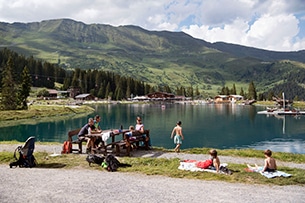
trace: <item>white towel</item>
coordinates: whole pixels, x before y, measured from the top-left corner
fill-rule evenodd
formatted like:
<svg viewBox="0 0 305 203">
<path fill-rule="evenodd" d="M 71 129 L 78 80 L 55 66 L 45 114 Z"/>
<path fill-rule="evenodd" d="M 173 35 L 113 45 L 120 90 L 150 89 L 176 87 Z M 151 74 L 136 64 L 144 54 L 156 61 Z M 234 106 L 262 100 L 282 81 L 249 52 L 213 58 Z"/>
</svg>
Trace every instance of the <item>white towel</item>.
<svg viewBox="0 0 305 203">
<path fill-rule="evenodd" d="M 112 132 L 105 132 L 107 133 L 102 133 L 102 139 L 105 143 L 105 145 L 108 144 L 106 143 L 110 136 L 110 133 Z"/>
</svg>

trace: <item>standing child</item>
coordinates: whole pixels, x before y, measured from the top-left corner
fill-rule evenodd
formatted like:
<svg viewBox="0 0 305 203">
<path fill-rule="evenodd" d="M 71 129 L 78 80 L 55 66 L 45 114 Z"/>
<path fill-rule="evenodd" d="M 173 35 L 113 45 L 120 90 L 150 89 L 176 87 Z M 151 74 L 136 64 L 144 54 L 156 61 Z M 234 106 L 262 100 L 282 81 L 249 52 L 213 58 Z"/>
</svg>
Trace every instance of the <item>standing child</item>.
<svg viewBox="0 0 305 203">
<path fill-rule="evenodd" d="M 182 123 L 183 122 L 179 121 L 175 124 L 177 125 L 173 128 L 171 135 L 171 140 L 173 137 L 174 136 L 174 142 L 176 145 L 175 149 L 174 147 L 175 152 L 180 152 L 180 148 L 182 143 L 182 141 L 184 138 L 183 134 L 182 133 L 182 129 L 181 125 Z M 175 136 L 173 135 L 175 134 Z"/>
<path fill-rule="evenodd" d="M 271 158 L 272 154 L 272 151 L 268 149 L 264 151 L 265 158 L 265 162 L 264 167 L 262 171 L 263 172 L 275 172 L 277 169 L 276 161 L 272 156 Z"/>
</svg>

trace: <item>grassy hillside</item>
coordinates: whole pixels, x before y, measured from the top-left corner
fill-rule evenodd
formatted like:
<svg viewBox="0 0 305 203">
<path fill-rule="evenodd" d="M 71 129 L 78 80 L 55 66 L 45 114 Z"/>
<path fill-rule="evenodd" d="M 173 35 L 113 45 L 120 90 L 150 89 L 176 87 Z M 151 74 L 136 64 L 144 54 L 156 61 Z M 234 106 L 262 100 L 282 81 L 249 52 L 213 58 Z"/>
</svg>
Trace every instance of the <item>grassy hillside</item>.
<svg viewBox="0 0 305 203">
<path fill-rule="evenodd" d="M 114 27 L 109 25 L 93 24 L 88 25 L 81 22 L 65 19 L 59 19 L 26 24 L 18 23 L 9 24 L 0 22 L 0 47 L 6 47 L 24 55 L 46 60 L 53 63 L 57 63 L 66 68 L 99 69 L 116 72 L 123 75 L 127 75 L 154 85 L 168 85 L 174 89 L 178 86 L 193 87 L 197 86 L 204 95 L 215 94 L 224 86 L 231 88 L 234 82 L 239 93 L 241 86 L 247 92 L 248 84 L 253 80 L 259 91 L 266 90 L 285 80 L 289 74 L 304 72 L 304 52 L 275 52 L 222 43 L 211 44 L 202 40 L 195 39 L 183 32 L 148 31 L 136 26 L 124 26 Z"/>
</svg>

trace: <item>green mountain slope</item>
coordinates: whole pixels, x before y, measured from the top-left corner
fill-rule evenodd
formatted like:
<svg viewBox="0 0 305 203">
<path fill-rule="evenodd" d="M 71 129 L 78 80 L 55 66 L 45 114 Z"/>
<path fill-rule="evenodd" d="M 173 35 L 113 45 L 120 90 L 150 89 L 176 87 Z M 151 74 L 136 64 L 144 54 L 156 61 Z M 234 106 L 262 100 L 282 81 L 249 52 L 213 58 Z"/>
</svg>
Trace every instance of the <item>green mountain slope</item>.
<svg viewBox="0 0 305 203">
<path fill-rule="evenodd" d="M 109 25 L 95 24 L 86 24 L 67 19 L 60 19 L 31 23 L 15 23 L 11 24 L 5 23 L 0 23 L 0 46 L 11 49 L 26 56 L 31 56 L 54 63 L 58 63 L 65 68 L 100 69 L 130 76 L 149 83 L 161 86 L 168 85 L 174 89 L 179 86 L 190 87 L 198 86 L 202 92 L 215 94 L 224 86 L 231 88 L 232 83 L 236 84 L 238 93 L 241 86 L 247 91 L 249 82 L 253 80 L 259 91 L 267 90 L 277 84 L 286 81 L 291 74 L 303 74 L 305 65 L 304 51 L 294 52 L 274 52 L 225 43 L 209 43 L 205 41 L 196 39 L 182 32 L 148 31 L 136 26 L 124 26 L 114 27 Z"/>
</svg>

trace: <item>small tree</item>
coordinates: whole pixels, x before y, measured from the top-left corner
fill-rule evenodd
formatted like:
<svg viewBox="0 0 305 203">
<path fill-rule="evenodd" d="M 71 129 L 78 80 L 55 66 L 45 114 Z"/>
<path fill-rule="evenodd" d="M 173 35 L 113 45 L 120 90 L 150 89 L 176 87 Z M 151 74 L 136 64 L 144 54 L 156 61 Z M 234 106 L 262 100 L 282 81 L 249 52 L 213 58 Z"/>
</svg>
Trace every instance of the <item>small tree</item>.
<svg viewBox="0 0 305 203">
<path fill-rule="evenodd" d="M 249 84 L 248 95 L 248 99 L 252 99 L 256 100 L 257 98 L 257 94 L 255 86 L 253 82 L 253 81 Z"/>
<path fill-rule="evenodd" d="M 27 102 L 27 98 L 30 94 L 32 81 L 27 66 L 25 66 L 22 73 L 21 78 L 21 83 L 19 92 L 18 97 L 21 105 L 21 109 L 28 109 Z"/>
</svg>

